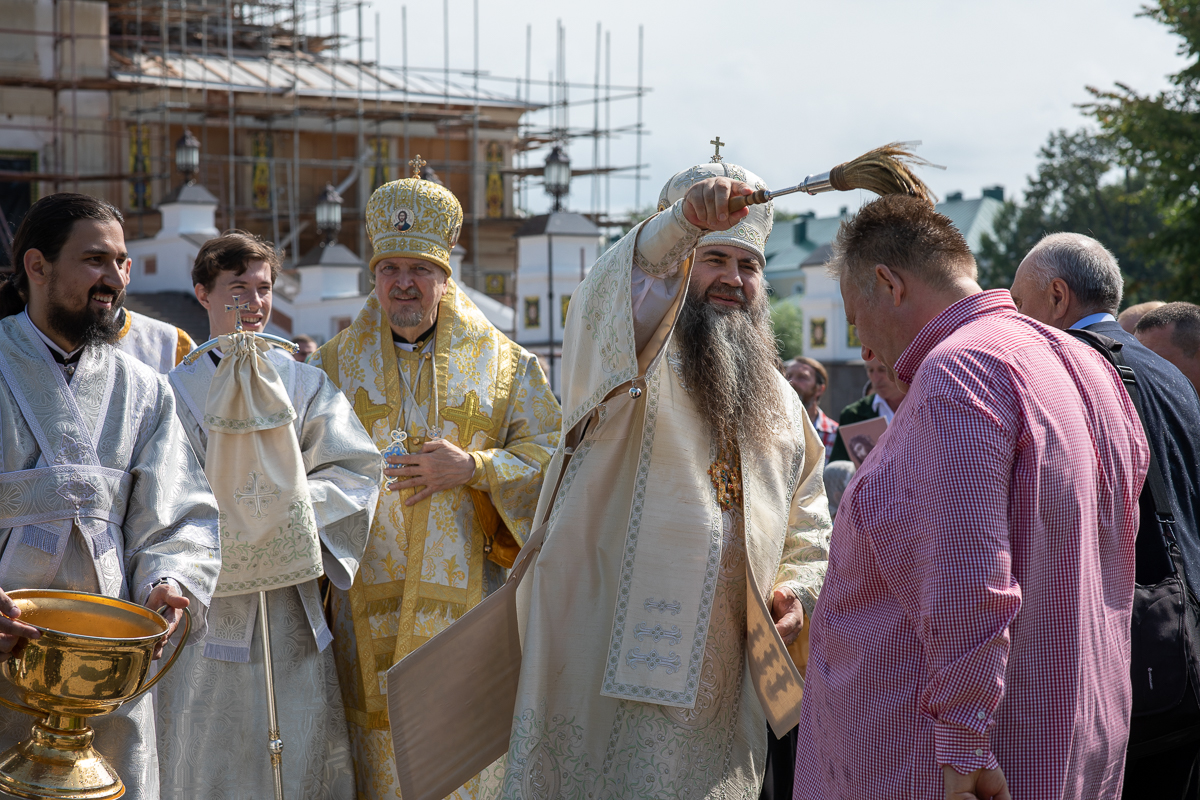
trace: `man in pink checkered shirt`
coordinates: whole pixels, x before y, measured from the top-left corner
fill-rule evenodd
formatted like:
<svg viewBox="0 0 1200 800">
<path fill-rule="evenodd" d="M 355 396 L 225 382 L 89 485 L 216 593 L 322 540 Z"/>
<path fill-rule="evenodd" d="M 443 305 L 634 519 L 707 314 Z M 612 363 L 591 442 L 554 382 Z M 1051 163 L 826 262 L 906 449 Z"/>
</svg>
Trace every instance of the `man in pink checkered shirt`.
<svg viewBox="0 0 1200 800">
<path fill-rule="evenodd" d="M 1117 375 L 1098 354 L 1070 337 L 1018 314 L 1007 291 L 981 292 L 971 251 L 950 220 L 915 198 L 892 195 L 865 206 L 838 234 L 833 265 L 839 277 L 848 321 L 856 325 L 866 358 L 877 354 L 910 389 L 896 416 L 845 492 L 833 532 L 827 577 L 813 616 L 797 762 L 795 800 L 877 798 L 1039 800 L 1119 798 L 1131 703 L 1129 671 L 1130 622 L 1139 495 L 1148 465 L 1148 451 L 1135 411 Z"/>
</svg>

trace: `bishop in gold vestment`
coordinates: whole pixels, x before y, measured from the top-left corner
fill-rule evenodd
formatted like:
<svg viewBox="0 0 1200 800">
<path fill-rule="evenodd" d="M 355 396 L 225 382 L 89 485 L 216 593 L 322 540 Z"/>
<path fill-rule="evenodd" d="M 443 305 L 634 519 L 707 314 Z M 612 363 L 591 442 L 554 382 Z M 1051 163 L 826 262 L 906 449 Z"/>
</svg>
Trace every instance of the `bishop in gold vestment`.
<svg viewBox="0 0 1200 800">
<path fill-rule="evenodd" d="M 781 736 L 799 720 L 801 681 L 780 635 L 796 636 L 796 621 L 811 615 L 823 576 L 831 525 L 821 479 L 825 451 L 797 397 L 773 366 L 774 346 L 762 279 L 763 247 L 771 225 L 771 205 L 755 206 L 726 230 L 698 228 L 685 211 L 691 188 L 734 186 L 744 193 L 763 187 L 756 177 L 733 164 L 711 163 L 675 175 L 662 192 L 659 214 L 634 229 L 599 260 L 573 297 L 564 334 L 564 441 L 549 468 L 536 519 L 549 519 L 544 545 L 519 588 L 518 607 L 525 615 L 521 671 L 502 795 L 509 800 L 580 798 L 677 800 L 681 798 L 758 798 L 767 744 L 767 723 Z"/>
<path fill-rule="evenodd" d="M 354 406 L 355 412 L 380 449 L 396 446 L 412 455 L 402 457 L 403 468 L 389 470 L 401 488 L 382 493 L 359 575 L 348 592 L 333 590 L 334 644 L 361 798 L 400 798 L 388 723 L 385 673 L 388 668 L 444 628 L 502 584 L 514 553 L 528 534 L 546 466 L 559 440 L 560 410 L 536 358 L 495 329 L 449 276 L 449 255 L 461 227 L 462 213 L 456 198 L 440 185 L 413 177 L 377 188 L 367 207 L 367 222 L 375 253 L 371 266 L 377 287 L 352 325 L 318 350 L 310 362 L 325 370 Z M 454 794 L 461 799 L 494 796 L 502 767 L 493 767 Z M 453 462 L 464 465 L 455 479 L 439 465 Z"/>
</svg>

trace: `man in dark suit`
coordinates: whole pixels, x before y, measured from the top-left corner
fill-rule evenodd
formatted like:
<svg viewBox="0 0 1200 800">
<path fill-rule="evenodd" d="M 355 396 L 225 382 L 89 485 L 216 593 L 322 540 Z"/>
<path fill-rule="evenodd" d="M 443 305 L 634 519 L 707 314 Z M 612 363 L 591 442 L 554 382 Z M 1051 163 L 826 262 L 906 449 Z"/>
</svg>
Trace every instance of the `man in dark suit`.
<svg viewBox="0 0 1200 800">
<path fill-rule="evenodd" d="M 1122 298 L 1123 280 L 1115 257 L 1095 239 L 1078 234 L 1059 233 L 1045 236 L 1018 266 L 1011 292 L 1020 312 L 1058 329 L 1082 328 L 1120 342 L 1125 363 L 1134 370 L 1142 403 L 1146 436 L 1162 474 L 1175 524 L 1162 526 L 1156 516 L 1148 482 L 1140 498 L 1141 519 L 1136 554 L 1137 584 L 1153 586 L 1170 577 L 1172 566 L 1166 529 L 1171 527 L 1191 601 L 1200 596 L 1200 400 L 1193 386 L 1179 369 L 1147 348 L 1114 319 Z M 1200 708 L 1197 703 L 1199 685 L 1192 654 L 1200 651 L 1195 642 L 1175 659 L 1180 701 L 1139 710 L 1137 699 L 1140 674 L 1134 674 L 1135 700 L 1123 797 L 1183 798 L 1196 797 L 1200 787 Z M 1161 665 L 1153 675 L 1161 688 L 1169 679 L 1170 667 Z M 1135 649 L 1139 642 L 1135 597 Z"/>
</svg>

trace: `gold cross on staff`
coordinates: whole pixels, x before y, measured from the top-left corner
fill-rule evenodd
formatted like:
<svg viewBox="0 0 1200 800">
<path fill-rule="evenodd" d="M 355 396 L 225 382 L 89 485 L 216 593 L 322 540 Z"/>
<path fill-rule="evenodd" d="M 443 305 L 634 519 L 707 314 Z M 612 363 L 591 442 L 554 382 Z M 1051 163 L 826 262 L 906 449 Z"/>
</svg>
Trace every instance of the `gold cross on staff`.
<svg viewBox="0 0 1200 800">
<path fill-rule="evenodd" d="M 421 171 L 427 163 L 421 156 L 420 154 L 416 154 L 414 158 L 410 159 L 408 163 L 412 170 L 412 178 L 421 179 Z"/>
<path fill-rule="evenodd" d="M 711 163 L 719 163 L 723 160 L 720 154 L 720 148 L 727 144 L 721 141 L 718 135 L 714 140 L 710 140 L 710 144 L 715 145 L 715 152 L 711 159 Z"/>
<path fill-rule="evenodd" d="M 235 311 L 235 331 L 239 333 L 243 331 L 243 326 L 240 313 L 241 310 L 250 310 L 250 303 L 240 303 L 240 295 L 234 295 L 232 298 L 235 304 L 231 305 L 226 303 L 224 307 L 226 311 Z"/>
<path fill-rule="evenodd" d="M 459 446 L 467 447 L 475 432 L 490 429 L 493 424 L 492 418 L 479 412 L 480 404 L 478 396 L 475 390 L 470 390 L 465 396 L 462 404 L 458 407 L 446 409 L 442 414 L 445 419 L 456 424 L 459 429 Z"/>
</svg>

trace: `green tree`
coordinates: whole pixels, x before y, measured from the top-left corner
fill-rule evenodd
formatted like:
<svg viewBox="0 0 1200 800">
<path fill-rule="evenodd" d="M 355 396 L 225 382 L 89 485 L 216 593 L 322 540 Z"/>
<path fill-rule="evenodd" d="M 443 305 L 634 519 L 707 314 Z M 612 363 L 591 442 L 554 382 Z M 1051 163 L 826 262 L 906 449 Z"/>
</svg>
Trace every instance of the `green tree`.
<svg viewBox="0 0 1200 800">
<path fill-rule="evenodd" d="M 986 288 L 1008 288 L 1022 259 L 1044 234 L 1055 232 L 1075 232 L 1090 235 L 1115 252 L 1126 280 L 1127 304 L 1165 296 L 1168 289 L 1163 279 L 1163 258 L 1150 247 L 1163 228 L 1156 202 L 1141 171 L 1129 166 L 1123 166 L 1117 138 L 1082 129 L 1072 132 L 1061 130 L 1052 133 L 1040 151 L 1037 174 L 1029 179 L 1023 203 L 1007 201 L 992 224 L 996 236 L 984 236 L 979 252 L 980 282 Z"/>
<path fill-rule="evenodd" d="M 1142 245 L 1142 251 L 1158 260 L 1160 280 L 1166 288 L 1161 299 L 1185 299 L 1200 302 L 1200 1 L 1160 0 L 1144 7 L 1141 14 L 1162 23 L 1179 37 L 1178 53 L 1188 59 L 1187 67 L 1169 77 L 1170 87 L 1156 94 L 1143 94 L 1119 82 L 1113 90 L 1103 91 L 1089 87 L 1096 101 L 1085 108 L 1118 145 L 1122 164 L 1138 172 L 1162 222 L 1162 227 Z"/>
<path fill-rule="evenodd" d="M 801 310 L 786 299 L 773 302 L 771 309 L 771 317 L 776 340 L 776 345 L 780 358 L 787 360 L 802 354 L 803 350 L 803 319 Z"/>
</svg>

